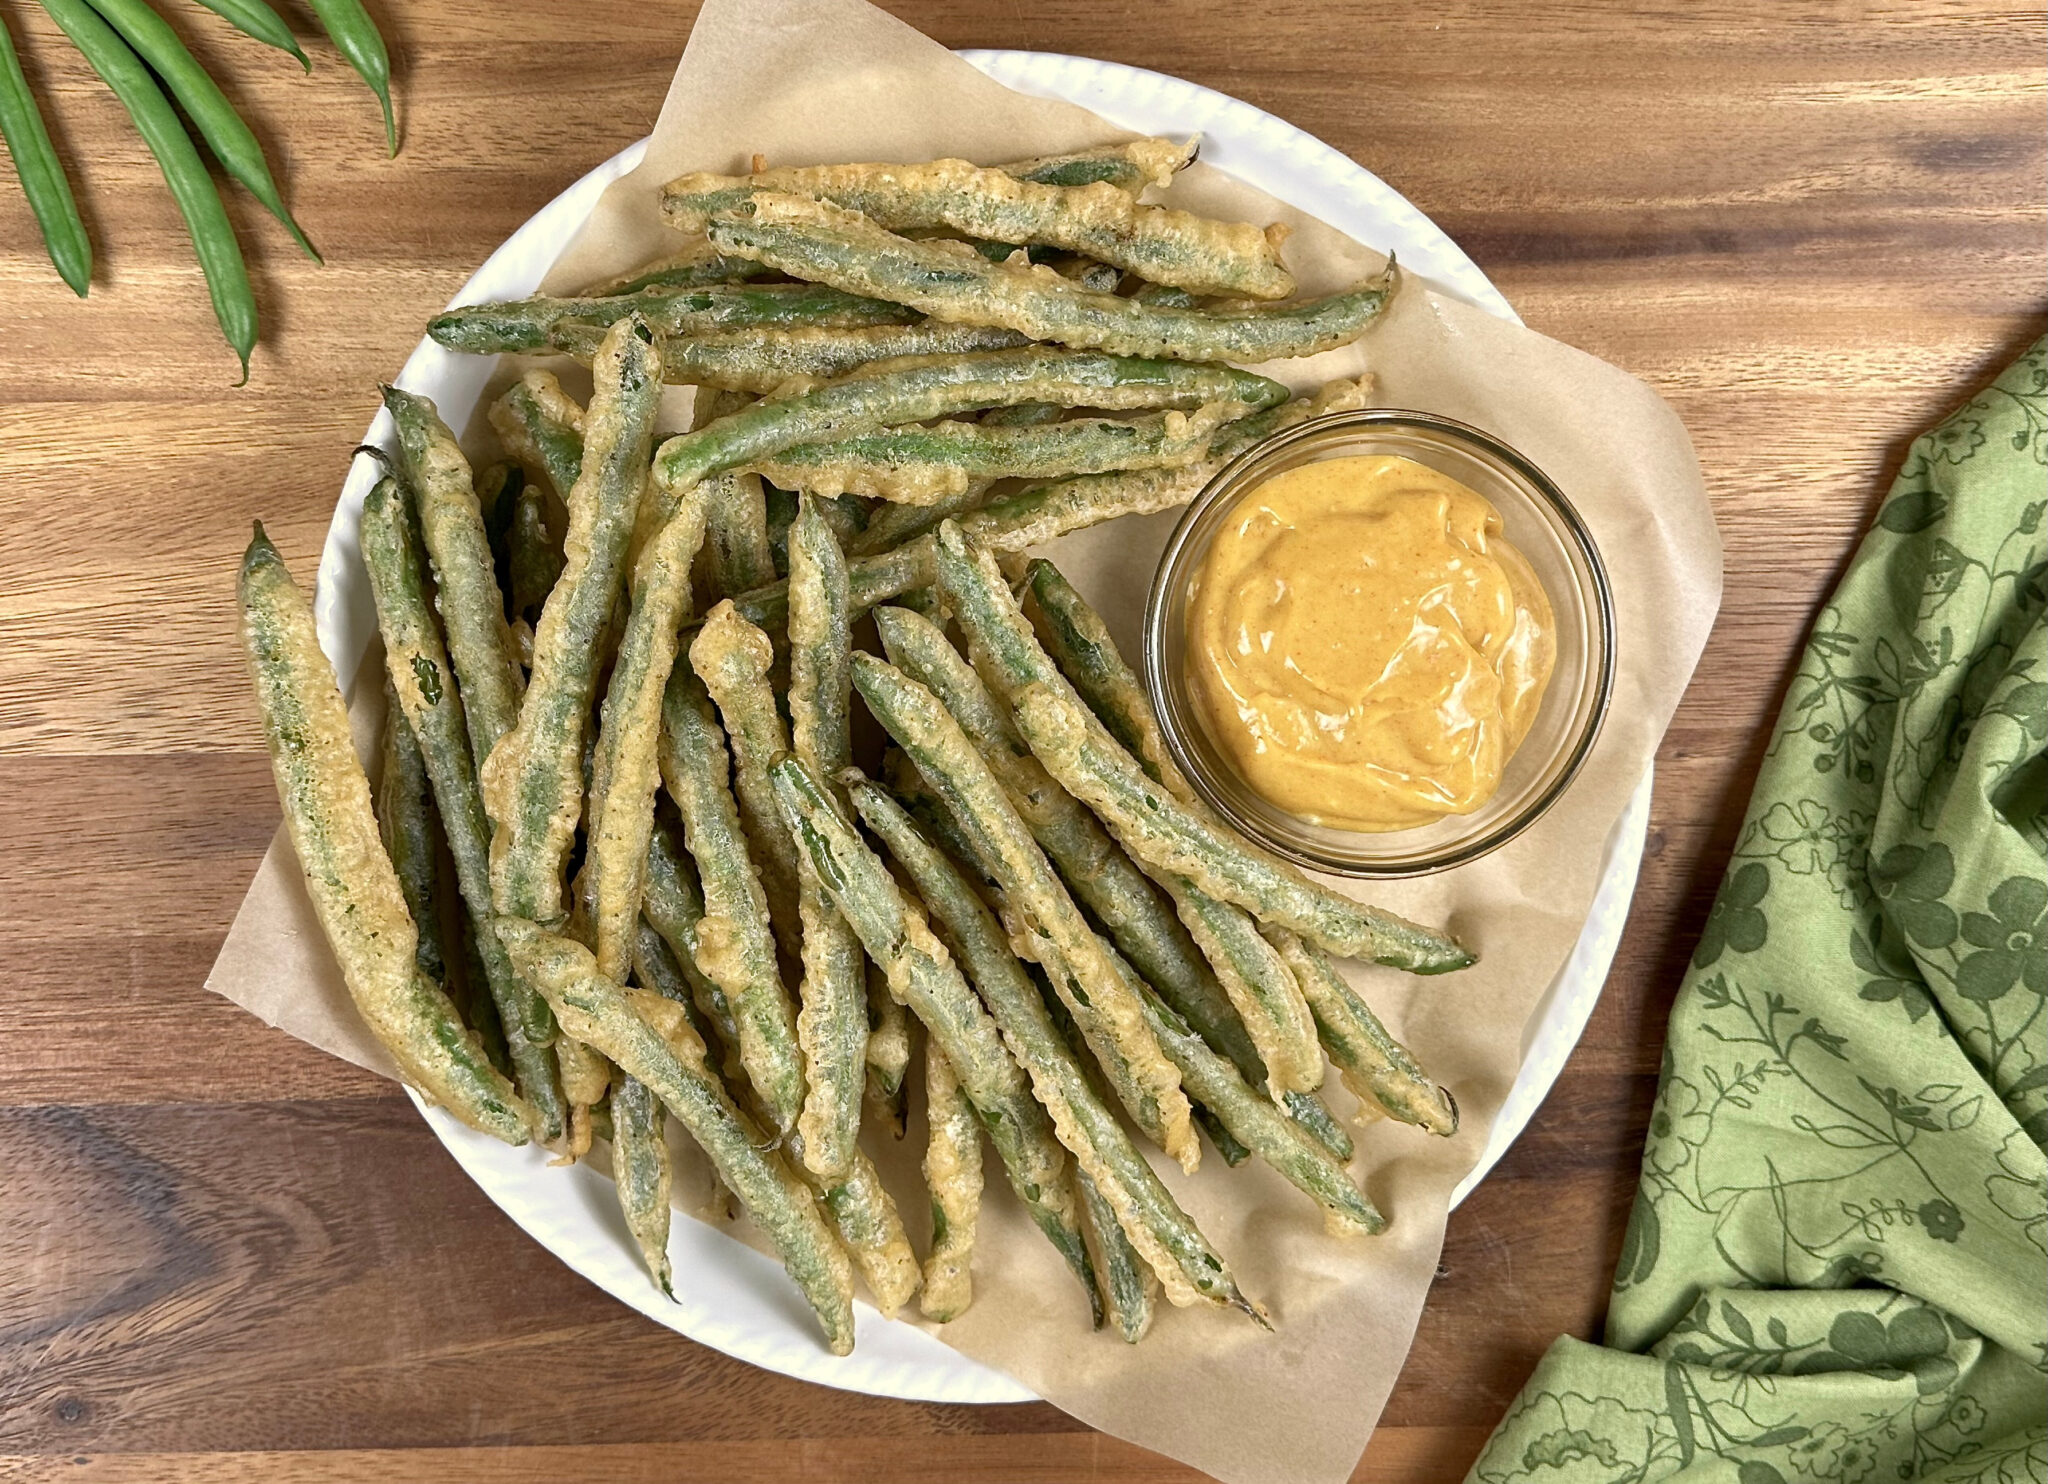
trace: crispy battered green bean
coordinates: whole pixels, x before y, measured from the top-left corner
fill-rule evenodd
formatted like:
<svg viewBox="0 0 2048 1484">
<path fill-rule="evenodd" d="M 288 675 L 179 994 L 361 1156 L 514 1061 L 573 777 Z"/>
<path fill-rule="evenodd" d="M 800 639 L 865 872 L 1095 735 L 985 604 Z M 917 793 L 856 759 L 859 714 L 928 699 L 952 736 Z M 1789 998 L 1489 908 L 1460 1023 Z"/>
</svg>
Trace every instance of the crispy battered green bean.
<svg viewBox="0 0 2048 1484">
<path fill-rule="evenodd" d="M 485 986 L 498 1011 L 509 1054 L 523 1092 L 534 1108 L 538 1133 L 549 1143 L 562 1136 L 567 1121 L 555 1055 L 549 1048 L 558 1041 L 553 1015 L 538 992 L 518 981 L 491 924 L 490 831 L 478 786 L 462 702 L 426 590 L 426 557 L 402 487 L 388 475 L 365 497 L 359 543 L 376 606 L 389 677 L 406 724 L 417 741 L 456 872 L 458 888 L 472 926 Z"/>
<path fill-rule="evenodd" d="M 894 1203 L 867 1156 L 856 1148 L 844 1177 L 822 1178 L 799 1167 L 799 1172 L 814 1189 L 882 1314 L 892 1318 L 922 1285 L 922 1273 Z M 792 1134 L 792 1144 L 801 1157 L 802 1136 Z"/>
<path fill-rule="evenodd" d="M 1287 1093 L 1314 1093 L 1324 1081 L 1324 1064 L 1312 1016 L 1288 964 L 1262 936 L 1249 913 L 1200 891 L 1187 877 L 1168 875 L 1160 882 L 1175 902 L 1176 910 L 1218 978 L 1257 1048 L 1269 1091 L 1277 1098 Z"/>
<path fill-rule="evenodd" d="M 655 457 L 656 481 L 671 493 L 725 469 L 754 465 L 796 444 L 835 438 L 881 426 L 928 419 L 984 407 L 1047 402 L 1125 410 L 1171 406 L 1190 407 L 1228 399 L 1266 408 L 1284 401 L 1288 392 L 1279 384 L 1233 368 L 1030 347 L 949 358 L 895 362 L 869 367 L 798 395 L 762 401 L 698 430 L 666 440 Z"/>
<path fill-rule="evenodd" d="M 671 382 L 767 395 L 794 378 L 834 379 L 871 363 L 907 356 L 949 356 L 1020 347 L 1029 339 L 1014 331 L 993 327 L 928 320 L 913 324 L 852 329 L 750 329 L 679 338 L 669 344 L 666 369 Z M 551 348 L 583 360 L 592 356 L 603 332 L 597 327 L 565 322 L 553 327 Z"/>
<path fill-rule="evenodd" d="M 1073 187 L 1105 182 L 1136 195 L 1149 185 L 1165 186 L 1196 157 L 1199 140 L 1197 135 L 1178 145 L 1165 138 L 1145 138 L 1063 154 L 1036 157 L 999 166 L 1003 171 L 1018 178 L 1047 185 Z"/>
<path fill-rule="evenodd" d="M 1017 723 L 1048 770 L 1091 806 L 1132 854 L 1157 872 L 1186 876 L 1207 893 L 1235 903 L 1270 924 L 1288 927 L 1333 952 L 1367 959 L 1427 975 L 1469 967 L 1475 958 L 1447 935 L 1330 891 L 1257 848 L 1218 829 L 1151 781 L 1072 696 L 1035 683 L 1015 697 Z"/>
<path fill-rule="evenodd" d="M 848 493 L 925 506 L 970 488 L 973 482 L 1007 478 L 1045 479 L 1122 469 L 1178 466 L 1205 457 L 1217 428 L 1253 410 L 1238 401 L 1206 405 L 1192 413 L 1169 411 L 1133 419 L 1093 418 L 1022 427 L 956 421 L 887 429 L 833 442 L 795 445 L 761 464 L 758 471 L 777 485 L 822 494 Z"/>
<path fill-rule="evenodd" d="M 650 840 L 643 893 L 643 919 L 665 943 L 688 988 L 689 996 L 701 1022 L 711 1029 L 723 1054 L 721 1067 L 730 1084 L 744 1085 L 745 1071 L 737 1056 L 739 1042 L 736 1020 L 723 990 L 698 967 L 699 927 L 705 913 L 703 897 L 677 828 L 662 818 L 658 808 L 655 828 Z"/>
<path fill-rule="evenodd" d="M 553 347 L 556 328 L 566 323 L 603 328 L 634 312 L 665 336 L 692 335 L 739 329 L 850 328 L 909 323 L 916 315 L 889 301 L 862 298 L 816 284 L 716 284 L 687 288 L 662 285 L 603 297 L 536 298 L 456 307 L 432 318 L 426 327 L 430 337 L 448 349 L 473 355 L 543 351 Z"/>
<path fill-rule="evenodd" d="M 436 580 L 437 604 L 446 628 L 449 655 L 462 696 L 474 756 L 482 759 L 517 722 L 524 685 L 468 460 L 429 399 L 387 384 L 381 393 L 398 431 L 403 465 L 417 504 L 419 523 Z"/>
<path fill-rule="evenodd" d="M 772 276 L 773 272 L 758 263 L 721 254 L 700 236 L 683 249 L 647 262 L 621 275 L 584 288 L 582 297 L 607 297 L 630 294 L 653 288 L 695 288 L 713 284 L 746 282 Z"/>
<path fill-rule="evenodd" d="M 720 599 L 772 581 L 776 575 L 763 483 L 757 474 L 735 470 L 706 480 L 707 536 L 710 584 L 705 600 L 707 607 Z M 694 429 L 704 427 L 721 416 L 746 406 L 747 396 L 708 388 L 699 388 L 692 412 Z"/>
<path fill-rule="evenodd" d="M 1115 1210 L 1088 1176 L 1077 1171 L 1076 1178 L 1084 1216 L 1083 1229 L 1097 1273 L 1107 1320 L 1126 1344 L 1137 1344 L 1149 1330 L 1154 1314 L 1154 1299 L 1159 1289 L 1158 1278 L 1134 1249 L 1118 1222 Z"/>
<path fill-rule="evenodd" d="M 1004 1048 L 997 1028 L 915 908 L 910 905 L 879 858 L 863 842 L 814 773 L 793 756 L 785 756 L 774 769 L 778 798 L 820 881 L 887 978 L 891 995 L 912 1008 L 929 1031 L 933 1048 L 948 1059 L 989 1132 L 1012 1185 L 1037 1224 L 1081 1280 L 1093 1303 L 1095 1286 L 1067 1176 L 1067 1159 L 1043 1108 L 1034 1102 L 1024 1076 Z M 870 786 L 849 772 L 856 793 Z"/>
<path fill-rule="evenodd" d="M 918 242 L 892 234 L 855 213 L 802 197 L 757 192 L 750 215 L 714 218 L 706 232 L 720 248 L 847 291 L 898 302 L 938 319 L 1003 326 L 1034 338 L 1125 354 L 1203 362 L 1226 360 L 1257 362 L 1310 355 L 1350 344 L 1379 316 L 1396 284 L 1394 268 L 1325 298 L 1212 310 L 1184 310 L 1090 291 L 1047 268 L 995 263 L 940 242 Z"/>
<path fill-rule="evenodd" d="M 415 960 L 416 931 L 378 832 L 367 781 L 354 751 L 348 714 L 319 643 L 310 605 L 258 524 L 240 570 L 241 637 L 250 659 L 266 739 L 286 823 L 314 907 L 358 1011 L 409 1081 L 469 1125 L 513 1144 L 525 1143 L 534 1110 L 490 1064 L 474 1034 L 463 1027 L 443 989 L 420 973 Z"/>
<path fill-rule="evenodd" d="M 847 547 L 848 558 L 858 558 L 892 550 L 934 528 L 940 520 L 972 510 L 985 502 L 995 480 L 973 480 L 956 493 L 919 506 L 891 504 L 878 509 L 862 532 Z M 981 424 L 993 428 L 1037 426 L 1060 421 L 1066 409 L 1052 404 L 1028 403 L 991 409 L 980 416 Z"/>
<path fill-rule="evenodd" d="M 1148 283 L 1131 296 L 1137 303 L 1172 308 L 1193 310 L 1200 306 L 1196 296 L 1181 288 L 1155 283 Z"/>
<path fill-rule="evenodd" d="M 1051 245 L 1194 292 L 1278 300 L 1293 292 L 1294 280 L 1280 259 L 1284 231 L 1200 217 L 1181 210 L 1139 204 L 1132 194 L 1104 183 L 1082 186 L 1047 185 L 955 158 L 910 165 L 845 165 L 778 168 L 742 177 L 703 173 L 682 176 L 663 187 L 660 209 L 667 224 L 683 231 L 702 231 L 723 250 L 736 251 L 719 233 L 729 219 L 784 197 L 829 204 L 891 231 L 945 229 L 1003 243 Z"/>
<path fill-rule="evenodd" d="M 860 941 L 817 880 L 812 866 L 800 854 L 797 860 L 804 974 L 796 1029 L 805 1058 L 806 1100 L 800 1123 L 808 1170 L 834 1177 L 848 1168 L 859 1129 L 868 1032 L 864 963 Z M 815 501 L 805 500 L 790 530 L 789 703 L 793 754 L 823 778 L 833 778 L 851 762 L 850 711 L 850 634 L 844 557 Z"/>
<path fill-rule="evenodd" d="M 728 603 L 722 602 L 713 609 L 690 644 L 689 662 L 716 703 L 732 750 L 732 784 L 747 845 L 765 895 L 770 926 L 792 960 L 802 957 L 799 854 L 783 823 L 768 775 L 769 764 L 790 746 L 768 677 L 774 661 L 773 645 L 764 632 L 740 619 Z"/>
<path fill-rule="evenodd" d="M 513 618 L 531 621 L 537 617 L 565 568 L 564 531 L 550 528 L 551 513 L 546 492 L 537 482 L 523 482 L 511 502 L 506 525 L 509 612 Z"/>
<path fill-rule="evenodd" d="M 1291 966 L 1315 1016 L 1323 1041 L 1347 1086 L 1368 1106 L 1375 1106 L 1394 1118 L 1446 1138 L 1457 1131 L 1459 1116 L 1457 1103 L 1448 1090 L 1433 1081 L 1408 1050 L 1392 1036 L 1324 954 L 1284 928 L 1268 927 L 1263 931 Z"/>
<path fill-rule="evenodd" d="M 546 602 L 536 633 L 533 671 L 517 723 L 481 765 L 486 811 L 496 822 L 491 861 L 494 902 L 502 913 L 554 924 L 564 916 L 562 877 L 582 803 L 581 761 L 585 728 L 597 684 L 600 642 L 618 600 L 647 466 L 661 383 L 662 352 L 645 323 L 629 318 L 612 327 L 595 368 L 596 391 L 585 423 L 586 455 L 568 499 L 570 518 L 565 572 Z"/>
<path fill-rule="evenodd" d="M 741 1059 L 759 1100 L 780 1135 L 793 1132 L 804 1101 L 804 1082 L 793 1007 L 779 974 L 765 896 L 748 850 L 730 788 L 726 747 L 705 684 L 690 666 L 676 665 L 664 699 L 660 762 L 663 779 L 682 814 L 687 848 L 697 866 L 706 912 L 697 927 L 696 963 L 723 990 L 732 1009 Z"/>
<path fill-rule="evenodd" d="M 509 1078 L 516 1075 L 503 1024 L 488 986 L 487 971 L 479 945 L 479 935 L 473 919 L 460 910 L 454 914 L 459 950 L 463 992 L 457 1004 L 467 1023 L 477 1035 L 494 1067 Z M 459 891 L 450 863 L 444 861 L 438 886 L 438 901 L 459 901 Z M 547 1127 L 548 1115 L 542 1111 L 539 1121 L 543 1131 Z"/>
<path fill-rule="evenodd" d="M 1136 986 L 1106 954 L 987 763 L 936 696 L 895 668 L 867 654 L 855 655 L 854 681 L 872 712 L 970 833 L 1008 894 L 1063 949 L 1073 970 L 1056 984 L 1121 1101 L 1141 1128 L 1190 1172 L 1200 1160 L 1187 1103 L 1172 1067 L 1145 1028 Z"/>
<path fill-rule="evenodd" d="M 649 1087 L 623 1072 L 614 1081 L 607 1101 L 611 1125 L 612 1169 L 617 1196 L 628 1227 L 651 1274 L 665 1296 L 673 1298 L 672 1271 L 667 1252 L 673 1175 L 663 1128 L 662 1104 Z"/>
<path fill-rule="evenodd" d="M 899 803 L 873 784 L 854 784 L 852 794 L 865 824 L 882 838 L 939 921 L 1016 1062 L 1025 1070 L 1038 1103 L 1050 1118 L 1058 1138 L 1109 1203 L 1120 1226 L 1178 1307 L 1202 1299 L 1257 1312 L 1240 1294 L 1224 1262 L 1173 1199 L 1071 1054 L 1042 998 L 981 899 L 953 865 L 925 838 Z"/>
<path fill-rule="evenodd" d="M 584 410 L 565 394 L 552 372 L 529 370 L 522 379 L 506 390 L 490 408 L 489 419 L 508 452 L 527 466 L 541 469 L 565 504 L 580 475 L 583 453 Z"/>
<path fill-rule="evenodd" d="M 933 1230 L 931 1246 L 925 1264 L 920 1308 L 925 1317 L 944 1324 L 966 1310 L 972 1302 L 972 1259 L 983 1180 L 980 1130 L 953 1068 L 942 1050 L 933 1045 L 926 1050 L 926 1079 L 929 1137 L 922 1167 L 930 1195 Z"/>
<path fill-rule="evenodd" d="M 885 974 L 870 960 L 866 975 L 869 1032 L 866 1055 L 865 1101 L 869 1109 L 886 1124 L 893 1138 L 902 1139 L 906 1131 L 906 1075 L 911 1052 L 909 1019 L 905 1007 L 892 998 Z"/>
<path fill-rule="evenodd" d="M 584 876 L 593 946 L 600 974 L 622 981 L 630 965 L 659 776 L 658 755 L 664 690 L 676 660 L 680 625 L 690 609 L 690 568 L 704 539 L 704 492 L 701 487 L 686 492 L 677 511 L 639 553 L 632 576 L 630 613 L 617 650 L 603 707 L 588 806 Z"/>
<path fill-rule="evenodd" d="M 624 989 L 595 973 L 595 962 L 585 948 L 522 919 L 505 919 L 500 930 L 523 976 L 542 988 L 568 1033 L 600 1049 L 628 1074 L 650 1088 L 706 1151 L 721 1178 L 775 1245 L 785 1265 L 817 1313 L 833 1353 L 846 1354 L 853 1345 L 850 1263 L 821 1215 L 810 1191 L 732 1102 L 705 1059 L 705 1050 L 678 1006 L 651 992 Z M 649 1021 L 666 1017 L 659 1030 Z"/>
<path fill-rule="evenodd" d="M 439 826 L 435 817 L 430 784 L 419 745 L 403 713 L 390 675 L 385 676 L 385 716 L 381 731 L 379 772 L 373 800 L 381 838 L 417 932 L 415 963 L 429 978 L 446 985 L 450 965 L 435 897 L 438 876 Z"/>
<path fill-rule="evenodd" d="M 1181 467 L 1079 477 L 1000 496 L 959 518 L 962 533 L 977 544 L 1000 554 L 1017 552 L 1123 515 L 1150 513 L 1187 503 L 1229 460 L 1257 441 L 1314 416 L 1365 405 L 1366 383 L 1339 380 L 1328 384 L 1318 393 L 1240 420 L 1218 432 L 1207 459 Z M 935 581 L 935 539 L 928 533 L 895 549 L 861 557 L 849 565 L 850 601 L 855 613 Z M 759 589 L 734 600 L 742 615 L 763 628 L 782 624 L 786 599 L 780 584 Z"/>
</svg>

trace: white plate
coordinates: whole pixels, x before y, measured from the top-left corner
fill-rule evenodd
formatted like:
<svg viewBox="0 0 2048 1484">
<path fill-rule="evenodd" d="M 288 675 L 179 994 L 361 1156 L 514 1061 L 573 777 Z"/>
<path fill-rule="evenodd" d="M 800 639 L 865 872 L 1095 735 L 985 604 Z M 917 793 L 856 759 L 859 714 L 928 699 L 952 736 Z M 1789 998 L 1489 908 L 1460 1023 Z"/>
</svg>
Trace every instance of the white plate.
<svg viewBox="0 0 2048 1484">
<path fill-rule="evenodd" d="M 646 1316 L 711 1347 L 769 1370 L 843 1389 L 910 1400 L 982 1404 L 1035 1400 L 1019 1383 L 950 1349 L 911 1324 L 886 1320 L 866 1304 L 857 1305 L 857 1349 L 842 1359 L 825 1353 L 805 1304 L 774 1261 L 701 1221 L 677 1220 L 670 1241 L 677 1301 L 664 1301 L 645 1276 L 607 1180 L 586 1167 L 552 1168 L 542 1150 L 511 1149 L 423 1106 L 423 1115 L 462 1168 L 513 1220 L 578 1273 Z M 1510 320 L 1517 318 L 1499 292 L 1443 232 L 1375 176 L 1313 137 L 1236 99 L 1158 73 L 1082 58 L 1028 52 L 969 51 L 965 58 L 1008 87 L 1082 104 L 1120 127 L 1148 134 L 1203 135 L 1202 158 L 1373 246 L 1396 250 L 1404 266 L 1438 288 Z M 1500 1158 L 1552 1086 L 1596 1003 L 1626 918 L 1643 849 L 1651 784 L 1647 772 L 1607 845 L 1603 879 L 1581 939 L 1525 1030 L 1525 1059 L 1480 1161 L 1452 1196 L 1454 1206 Z M 608 185 L 640 162 L 644 143 L 621 151 L 547 204 L 487 260 L 452 302 L 471 303 L 530 295 Z M 320 562 L 316 610 L 323 646 L 344 679 L 352 675 L 376 627 L 358 545 L 360 508 L 375 473 L 358 462 L 345 484 Z M 455 355 L 424 339 L 397 379 L 401 386 L 432 397 L 451 426 L 467 425 L 495 361 Z M 388 447 L 396 443 L 388 415 L 379 412 L 364 441 Z"/>
</svg>

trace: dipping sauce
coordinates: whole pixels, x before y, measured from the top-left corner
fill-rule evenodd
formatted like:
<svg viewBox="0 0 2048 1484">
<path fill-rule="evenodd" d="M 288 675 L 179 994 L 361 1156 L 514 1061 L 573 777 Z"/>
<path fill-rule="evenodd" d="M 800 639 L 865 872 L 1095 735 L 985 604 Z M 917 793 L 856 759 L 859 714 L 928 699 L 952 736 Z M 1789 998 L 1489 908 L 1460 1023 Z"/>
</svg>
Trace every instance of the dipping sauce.
<svg viewBox="0 0 2048 1484">
<path fill-rule="evenodd" d="M 1482 495 L 1419 462 L 1393 455 L 1332 458 L 1281 473 L 1251 491 L 1216 534 L 1189 603 L 1187 663 L 1212 738 L 1250 786 L 1275 807 L 1319 825 L 1365 833 L 1406 829 L 1480 808 L 1498 789 L 1504 768 L 1536 717 L 1557 654 L 1551 604 L 1524 556 L 1503 538 L 1501 516 Z"/>
</svg>

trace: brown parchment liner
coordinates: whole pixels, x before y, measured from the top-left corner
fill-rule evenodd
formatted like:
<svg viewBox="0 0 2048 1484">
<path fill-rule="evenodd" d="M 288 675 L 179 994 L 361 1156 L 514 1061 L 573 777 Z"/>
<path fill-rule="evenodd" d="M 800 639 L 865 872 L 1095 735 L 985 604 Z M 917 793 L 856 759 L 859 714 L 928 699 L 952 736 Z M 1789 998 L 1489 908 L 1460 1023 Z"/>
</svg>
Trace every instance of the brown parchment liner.
<svg viewBox="0 0 2048 1484">
<path fill-rule="evenodd" d="M 1410 282 L 1356 347 L 1264 369 L 1299 388 L 1370 369 L 1378 404 L 1433 411 L 1486 428 L 1529 456 L 1557 482 L 1591 528 L 1612 574 L 1619 644 L 1613 705 L 1593 756 L 1567 795 L 1527 835 L 1483 860 L 1435 878 L 1371 885 L 1372 898 L 1420 920 L 1447 923 L 1482 955 L 1477 968 L 1436 980 L 1354 965 L 1355 981 L 1388 1023 L 1457 1094 L 1464 1124 L 1450 1141 L 1382 1122 L 1362 1131 L 1355 1169 L 1392 1224 L 1381 1238 L 1345 1241 L 1325 1236 L 1317 1209 L 1255 1161 L 1231 1172 L 1212 1154 L 1193 1178 L 1156 1159 L 1165 1180 L 1276 1322 L 1270 1335 L 1229 1313 L 1168 1310 L 1138 1348 L 1088 1330 L 1069 1276 L 1005 1190 L 991 1159 L 971 1310 L 936 1333 L 963 1352 L 1013 1375 L 1080 1420 L 1233 1482 L 1320 1484 L 1350 1476 L 1410 1345 L 1441 1246 L 1449 1192 L 1475 1161 L 1519 1064 L 1525 1019 L 1572 949 L 1591 904 L 1607 835 L 1651 758 L 1706 639 L 1720 596 L 1720 546 L 1695 457 L 1677 416 L 1642 383 L 1593 357 Z M 655 209 L 660 183 L 689 169 L 742 170 L 757 151 L 776 165 L 961 156 L 988 164 L 1128 137 L 1081 108 L 1016 94 L 864 0 L 706 0 L 641 166 L 611 187 L 545 284 L 564 292 L 659 254 L 673 241 Z M 394 1068 L 357 1021 L 312 916 L 289 846 L 280 835 L 261 865 L 207 986 L 301 1039 L 388 1076 Z M 1164 198 L 1196 212 L 1294 227 L 1286 255 L 1306 295 L 1343 287 L 1379 266 L 1378 254 L 1237 180 L 1197 163 Z M 1142 600 L 1173 514 L 1121 521 L 1059 542 L 1055 555 L 1135 659 Z M 878 1150 L 914 1231 L 923 1224 L 912 1148 Z M 1331 1078 L 1332 1102 L 1353 1106 Z"/>
</svg>

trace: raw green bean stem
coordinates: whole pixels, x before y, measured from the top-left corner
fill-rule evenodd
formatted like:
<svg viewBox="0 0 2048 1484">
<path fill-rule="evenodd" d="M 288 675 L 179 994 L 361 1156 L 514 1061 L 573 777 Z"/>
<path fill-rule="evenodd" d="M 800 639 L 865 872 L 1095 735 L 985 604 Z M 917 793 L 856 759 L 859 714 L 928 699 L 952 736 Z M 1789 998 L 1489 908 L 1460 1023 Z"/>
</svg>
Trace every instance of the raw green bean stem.
<svg viewBox="0 0 2048 1484">
<path fill-rule="evenodd" d="M 774 1148 L 736 1107 L 706 1063 L 704 1048 L 677 1007 L 650 992 L 627 990 L 595 973 L 594 961 L 586 949 L 524 920 L 506 919 L 500 930 L 523 976 L 541 987 L 569 1034 L 601 1051 L 655 1093 L 711 1158 L 719 1176 L 777 1248 L 787 1269 L 816 1311 L 833 1354 L 847 1354 L 854 1344 L 850 1262 L 825 1222 L 812 1195 Z M 666 1004 L 674 1014 L 658 1031 L 650 1021 Z"/>
<path fill-rule="evenodd" d="M 337 50 L 375 94 L 382 112 L 389 156 L 396 157 L 398 146 L 390 89 L 390 63 L 384 38 L 359 0 L 307 0 Z"/>
<path fill-rule="evenodd" d="M 170 91 L 217 161 L 287 228 L 307 256 L 319 263 L 320 256 L 284 205 L 257 138 L 169 24 L 142 0 L 89 0 Z"/>
<path fill-rule="evenodd" d="M 186 222 L 207 283 L 214 311 L 223 333 L 241 363 L 243 383 L 247 382 L 249 357 L 257 338 L 257 309 L 240 248 L 218 192 L 181 120 L 146 65 L 84 0 L 43 0 L 45 8 L 125 107 L 151 151 Z"/>
<path fill-rule="evenodd" d="M 852 328 L 910 323 L 917 315 L 894 303 L 846 294 L 820 284 L 711 284 L 686 288 L 663 284 L 600 297 L 542 297 L 457 307 L 429 320 L 428 336 L 451 350 L 475 355 L 541 351 L 552 348 L 558 325 L 606 327 L 629 314 L 638 313 L 663 335 L 692 335 L 739 329 Z"/>
<path fill-rule="evenodd" d="M 82 298 L 88 293 L 92 267 L 92 251 L 67 176 L 56 153 L 36 99 L 27 82 L 5 19 L 0 17 L 0 136 L 14 162 L 17 177 L 41 230 L 47 251 L 63 280 Z"/>
<path fill-rule="evenodd" d="M 713 218 L 706 233 L 722 250 L 763 261 L 787 273 L 866 296 L 900 302 L 936 319 L 1007 327 L 1032 338 L 1124 354 L 1198 361 L 1265 361 L 1310 355 L 1350 344 L 1380 315 L 1396 283 L 1393 264 L 1376 277 L 1324 298 L 1215 310 L 1185 310 L 1091 291 L 1048 268 L 990 261 L 938 241 L 917 242 L 889 232 L 856 213 L 803 197 L 762 192 L 752 195 L 750 214 Z"/>
<path fill-rule="evenodd" d="M 266 739 L 286 823 L 314 908 L 360 1014 L 407 1080 L 467 1124 L 515 1145 L 526 1142 L 534 1110 L 490 1064 L 476 1036 L 464 1027 L 444 990 L 418 972 L 415 931 L 401 888 L 380 839 L 367 780 L 355 754 L 348 714 L 317 636 L 311 607 L 258 524 L 242 565 L 239 583 L 242 637 L 251 665 Z"/>
<path fill-rule="evenodd" d="M 265 0 L 196 0 L 200 5 L 220 16 L 236 29 L 249 37 L 295 57 L 308 74 L 311 70 L 310 61 L 285 22 Z"/>
</svg>

